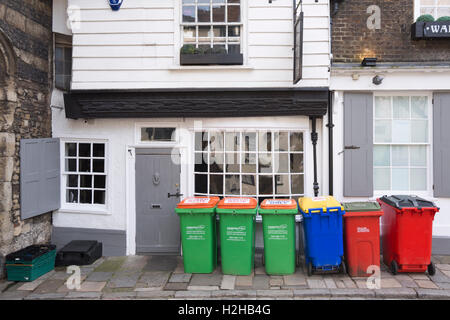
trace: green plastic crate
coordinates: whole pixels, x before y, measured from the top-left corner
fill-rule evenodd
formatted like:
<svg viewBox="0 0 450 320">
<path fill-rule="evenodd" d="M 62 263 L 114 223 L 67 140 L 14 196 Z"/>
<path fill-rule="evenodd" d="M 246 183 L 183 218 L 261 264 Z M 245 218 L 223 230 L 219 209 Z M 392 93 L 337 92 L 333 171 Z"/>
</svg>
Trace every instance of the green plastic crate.
<svg viewBox="0 0 450 320">
<path fill-rule="evenodd" d="M 30 282 L 49 272 L 55 268 L 56 249 L 54 249 L 30 261 L 26 261 L 26 259 L 17 258 L 14 260 L 6 260 L 6 266 L 8 282 L 9 281 Z"/>
</svg>

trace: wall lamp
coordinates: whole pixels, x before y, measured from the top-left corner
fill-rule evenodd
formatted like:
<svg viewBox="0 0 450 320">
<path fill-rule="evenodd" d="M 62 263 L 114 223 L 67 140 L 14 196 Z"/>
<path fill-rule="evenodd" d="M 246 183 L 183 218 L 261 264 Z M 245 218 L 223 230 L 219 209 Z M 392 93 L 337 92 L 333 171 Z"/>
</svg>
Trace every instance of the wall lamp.
<svg viewBox="0 0 450 320">
<path fill-rule="evenodd" d="M 368 57 L 364 58 L 361 64 L 361 65 L 365 67 L 368 66 L 366 67 L 371 67 L 376 66 L 377 60 L 377 58 L 373 57 Z"/>
</svg>

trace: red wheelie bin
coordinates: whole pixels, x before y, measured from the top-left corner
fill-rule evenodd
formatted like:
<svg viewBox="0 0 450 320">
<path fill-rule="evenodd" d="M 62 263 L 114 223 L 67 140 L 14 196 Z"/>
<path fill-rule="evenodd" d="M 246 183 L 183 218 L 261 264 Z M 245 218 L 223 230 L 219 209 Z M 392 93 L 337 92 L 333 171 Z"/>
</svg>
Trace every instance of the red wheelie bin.
<svg viewBox="0 0 450 320">
<path fill-rule="evenodd" d="M 435 215 L 440 209 L 435 206 L 433 202 L 414 196 L 395 195 L 391 196 L 384 196 L 378 200 L 385 214 L 381 217 L 382 225 L 382 236 L 383 258 L 384 263 L 388 266 L 394 275 L 400 272 L 425 272 L 428 270 L 429 275 L 434 275 L 436 271 L 434 265 L 431 261 L 432 239 L 432 225 Z"/>
</svg>

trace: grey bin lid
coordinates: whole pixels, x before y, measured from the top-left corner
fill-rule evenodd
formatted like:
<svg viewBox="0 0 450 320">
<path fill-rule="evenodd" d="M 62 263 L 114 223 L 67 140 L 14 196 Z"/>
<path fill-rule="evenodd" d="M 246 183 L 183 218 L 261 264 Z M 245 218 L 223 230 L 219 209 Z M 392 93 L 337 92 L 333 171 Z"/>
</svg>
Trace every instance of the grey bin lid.
<svg viewBox="0 0 450 320">
<path fill-rule="evenodd" d="M 381 211 L 381 209 L 380 205 L 376 202 L 351 202 L 349 203 L 343 203 L 343 205 L 345 212 L 364 212 Z"/>
</svg>

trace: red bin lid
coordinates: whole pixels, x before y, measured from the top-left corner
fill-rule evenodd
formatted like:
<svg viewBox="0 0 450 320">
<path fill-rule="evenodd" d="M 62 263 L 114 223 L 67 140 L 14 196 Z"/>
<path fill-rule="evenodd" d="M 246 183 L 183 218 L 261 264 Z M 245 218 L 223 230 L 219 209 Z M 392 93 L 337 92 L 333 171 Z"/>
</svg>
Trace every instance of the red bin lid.
<svg viewBox="0 0 450 320">
<path fill-rule="evenodd" d="M 257 200 L 253 198 L 243 197 L 229 197 L 221 200 L 218 205 L 218 208 L 223 209 L 255 209 L 257 205 Z"/>
<path fill-rule="evenodd" d="M 177 205 L 177 208 L 182 209 L 192 209 L 199 208 L 203 209 L 210 208 L 214 208 L 219 201 L 220 201 L 220 197 L 190 197 L 185 199 Z"/>
</svg>

